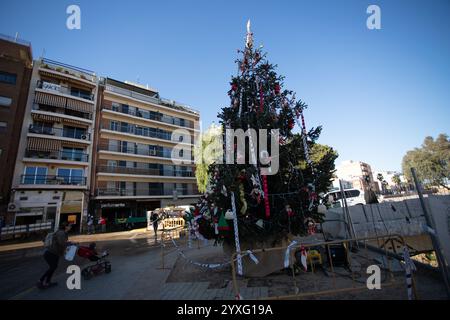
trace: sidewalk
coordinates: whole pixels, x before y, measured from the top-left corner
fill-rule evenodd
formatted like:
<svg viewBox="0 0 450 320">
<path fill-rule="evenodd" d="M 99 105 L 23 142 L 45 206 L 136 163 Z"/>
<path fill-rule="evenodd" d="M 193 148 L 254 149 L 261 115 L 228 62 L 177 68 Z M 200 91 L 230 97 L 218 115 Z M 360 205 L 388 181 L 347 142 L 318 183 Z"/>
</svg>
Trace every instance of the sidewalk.
<svg viewBox="0 0 450 320">
<path fill-rule="evenodd" d="M 84 234 L 69 236 L 69 241 L 83 243 L 104 241 L 124 239 L 131 238 L 133 239 L 143 235 L 147 237 L 150 235 L 154 235 L 153 230 L 147 231 L 147 228 L 142 228 L 138 229 L 134 229 L 129 231 L 125 231 L 106 233 L 97 233 L 88 235 Z M 0 253 L 3 252 L 20 250 L 27 249 L 39 249 L 39 250 L 43 248 L 43 241 L 36 241 L 32 242 L 28 242 L 11 244 L 0 244 Z"/>
</svg>

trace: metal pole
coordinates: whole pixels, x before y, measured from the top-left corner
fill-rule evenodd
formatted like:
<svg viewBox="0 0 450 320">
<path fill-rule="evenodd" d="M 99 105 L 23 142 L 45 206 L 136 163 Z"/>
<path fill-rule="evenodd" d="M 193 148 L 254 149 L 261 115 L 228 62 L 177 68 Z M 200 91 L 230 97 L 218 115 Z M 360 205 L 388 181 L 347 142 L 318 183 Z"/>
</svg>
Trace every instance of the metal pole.
<svg viewBox="0 0 450 320">
<path fill-rule="evenodd" d="M 438 261 L 439 268 L 442 274 L 448 297 L 450 298 L 450 289 L 449 282 L 447 265 L 446 264 L 440 248 L 439 241 L 434 232 L 429 232 L 435 253 Z M 433 230 L 436 230 L 431 218 L 425 205 L 421 188 L 417 178 L 415 168 L 411 168 L 411 171 L 415 185 L 420 201 L 421 206 L 426 220 L 427 226 Z"/>
<path fill-rule="evenodd" d="M 347 225 L 348 231 L 350 238 L 356 238 L 356 235 L 353 228 L 353 224 L 351 218 L 348 208 L 348 207 L 342 182 L 340 179 L 339 182 L 341 195 L 342 201 L 343 199 L 343 211 L 344 215 Z"/>
</svg>

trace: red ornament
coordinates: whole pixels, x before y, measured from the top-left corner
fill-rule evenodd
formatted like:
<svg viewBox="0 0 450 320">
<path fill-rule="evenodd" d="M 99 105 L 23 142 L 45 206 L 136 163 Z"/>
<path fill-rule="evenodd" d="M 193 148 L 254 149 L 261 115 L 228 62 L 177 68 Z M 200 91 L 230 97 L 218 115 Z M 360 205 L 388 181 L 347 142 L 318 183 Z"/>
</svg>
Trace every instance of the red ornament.
<svg viewBox="0 0 450 320">
<path fill-rule="evenodd" d="M 265 214 L 267 219 L 271 218 L 270 217 L 270 206 L 268 196 L 269 196 L 268 191 L 267 177 L 266 175 L 262 175 L 264 196 L 265 208 Z"/>
<path fill-rule="evenodd" d="M 280 85 L 277 83 L 276 83 L 274 88 L 276 96 L 277 95 L 281 94 L 280 93 L 280 89 L 281 91 Z"/>
<path fill-rule="evenodd" d="M 293 129 L 294 127 L 294 121 L 291 119 L 289 119 L 288 124 L 289 129 Z"/>
</svg>

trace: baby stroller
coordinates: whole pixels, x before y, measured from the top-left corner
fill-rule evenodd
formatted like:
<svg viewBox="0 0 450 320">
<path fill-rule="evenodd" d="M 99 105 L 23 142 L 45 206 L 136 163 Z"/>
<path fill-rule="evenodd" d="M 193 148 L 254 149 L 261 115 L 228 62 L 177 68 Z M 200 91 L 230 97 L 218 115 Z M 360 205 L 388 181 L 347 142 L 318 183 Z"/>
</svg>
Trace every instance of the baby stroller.
<svg viewBox="0 0 450 320">
<path fill-rule="evenodd" d="M 95 275 L 97 275 L 103 272 L 107 273 L 111 273 L 111 263 L 105 258 L 110 254 L 106 251 L 99 255 L 96 250 L 96 243 L 91 243 L 88 247 L 84 246 L 79 246 L 77 253 L 80 257 L 86 258 L 95 263 L 87 266 L 81 272 L 84 279 L 87 280 L 91 279 Z"/>
</svg>

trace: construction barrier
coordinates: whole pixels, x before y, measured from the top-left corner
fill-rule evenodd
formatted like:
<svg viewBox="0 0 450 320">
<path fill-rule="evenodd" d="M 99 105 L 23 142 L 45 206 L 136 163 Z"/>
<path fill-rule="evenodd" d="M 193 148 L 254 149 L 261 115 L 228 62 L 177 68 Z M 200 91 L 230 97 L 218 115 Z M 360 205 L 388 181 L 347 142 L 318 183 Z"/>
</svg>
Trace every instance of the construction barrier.
<svg viewBox="0 0 450 320">
<path fill-rule="evenodd" d="M 269 295 L 259 299 L 296 299 L 363 290 L 369 290 L 366 281 L 370 275 L 365 267 L 376 265 L 386 273 L 381 285 L 383 288 L 402 285 L 408 288 L 408 299 L 417 298 L 414 276 L 412 272 L 408 271 L 413 264 L 409 258 L 409 252 L 401 235 L 387 235 L 381 236 L 300 244 L 300 239 L 293 241 L 287 246 L 252 250 L 250 258 L 244 260 L 248 267 L 262 259 L 268 261 L 267 257 L 271 255 L 285 258 L 279 263 L 286 268 L 279 269 L 288 273 L 281 273 L 279 279 L 284 279 L 285 287 L 277 291 L 285 293 Z M 234 253 L 231 258 L 233 288 L 237 299 L 246 299 L 241 296 L 236 273 L 236 267 L 237 253 Z M 331 275 L 331 287 L 317 288 L 317 270 L 323 271 L 329 280 Z M 389 249 L 399 248 L 401 244 L 407 257 L 399 255 Z M 310 276 L 303 287 L 298 285 L 297 275 L 301 275 L 303 281 Z M 400 273 L 400 276 L 394 276 L 392 265 L 396 260 L 398 263 L 396 273 Z M 244 263 L 244 275 L 238 279 L 240 283 L 250 279 L 245 276 L 246 267 Z M 350 270 L 350 274 L 340 274 L 336 269 Z M 405 260 L 405 266 L 399 270 L 400 260 Z M 257 277 L 259 281 L 268 277 Z M 348 282 L 351 275 L 350 285 Z M 374 261 L 378 258 L 378 263 Z"/>
</svg>

